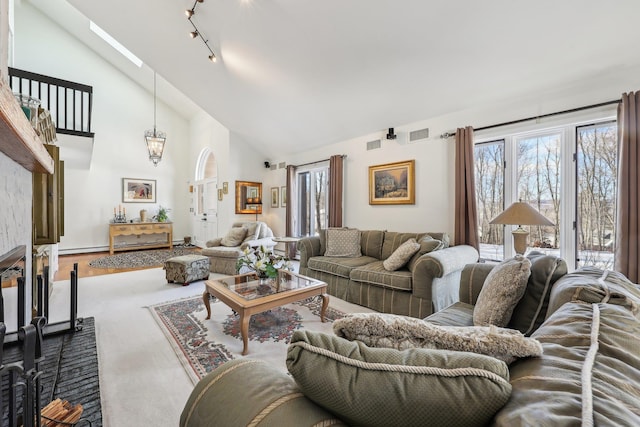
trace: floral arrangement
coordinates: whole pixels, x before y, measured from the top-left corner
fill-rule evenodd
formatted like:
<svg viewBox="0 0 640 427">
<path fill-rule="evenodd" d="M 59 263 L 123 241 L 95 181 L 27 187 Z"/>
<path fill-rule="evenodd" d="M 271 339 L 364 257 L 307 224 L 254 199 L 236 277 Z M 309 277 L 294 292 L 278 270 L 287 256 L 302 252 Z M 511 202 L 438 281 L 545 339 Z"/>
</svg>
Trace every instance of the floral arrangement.
<svg viewBox="0 0 640 427">
<path fill-rule="evenodd" d="M 243 254 L 238 260 L 236 264 L 236 271 L 240 272 L 242 267 L 246 267 L 250 270 L 254 271 L 260 277 L 276 278 L 278 269 L 292 270 L 292 267 L 288 258 L 276 255 L 261 245 L 256 248 L 248 247 L 244 249 Z"/>
</svg>

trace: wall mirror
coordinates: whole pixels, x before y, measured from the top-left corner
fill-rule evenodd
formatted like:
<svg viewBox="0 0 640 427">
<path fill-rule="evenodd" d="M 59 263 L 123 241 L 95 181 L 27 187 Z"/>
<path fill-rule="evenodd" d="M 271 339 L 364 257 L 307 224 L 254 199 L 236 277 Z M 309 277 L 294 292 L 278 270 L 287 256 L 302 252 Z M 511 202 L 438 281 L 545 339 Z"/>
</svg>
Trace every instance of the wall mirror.
<svg viewBox="0 0 640 427">
<path fill-rule="evenodd" d="M 262 183 L 256 182 L 236 181 L 236 195 L 235 214 L 262 214 Z"/>
</svg>

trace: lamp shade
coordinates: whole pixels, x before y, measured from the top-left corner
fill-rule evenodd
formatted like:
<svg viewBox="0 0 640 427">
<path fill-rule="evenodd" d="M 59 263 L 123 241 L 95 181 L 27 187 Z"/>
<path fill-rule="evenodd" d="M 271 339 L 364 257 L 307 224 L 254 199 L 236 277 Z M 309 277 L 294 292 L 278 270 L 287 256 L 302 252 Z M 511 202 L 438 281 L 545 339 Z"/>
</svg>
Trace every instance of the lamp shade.
<svg viewBox="0 0 640 427">
<path fill-rule="evenodd" d="M 541 214 L 529 204 L 524 202 L 515 202 L 491 221 L 490 224 L 500 224 L 523 225 L 553 226 L 554 224 L 548 219 Z"/>
</svg>

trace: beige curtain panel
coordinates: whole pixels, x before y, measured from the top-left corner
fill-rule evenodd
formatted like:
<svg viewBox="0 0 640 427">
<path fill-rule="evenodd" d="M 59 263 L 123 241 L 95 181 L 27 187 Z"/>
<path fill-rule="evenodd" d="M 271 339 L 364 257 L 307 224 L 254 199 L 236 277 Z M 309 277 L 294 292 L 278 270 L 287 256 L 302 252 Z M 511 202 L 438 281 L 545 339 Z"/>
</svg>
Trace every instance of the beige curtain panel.
<svg viewBox="0 0 640 427">
<path fill-rule="evenodd" d="M 635 283 L 640 281 L 639 269 L 640 261 L 640 223 L 638 215 L 640 184 L 640 175 L 637 168 L 640 163 L 640 152 L 638 144 L 640 137 L 640 92 L 622 94 L 621 103 L 618 108 L 618 137 L 619 153 L 617 211 L 615 262 L 614 268 Z"/>
<path fill-rule="evenodd" d="M 458 128 L 456 132 L 455 179 L 455 228 L 454 241 L 455 245 L 459 245 L 464 244 L 472 246 L 479 250 L 476 198 L 475 193 L 474 146 L 473 143 L 473 128 L 469 126 L 465 128 Z"/>
</svg>

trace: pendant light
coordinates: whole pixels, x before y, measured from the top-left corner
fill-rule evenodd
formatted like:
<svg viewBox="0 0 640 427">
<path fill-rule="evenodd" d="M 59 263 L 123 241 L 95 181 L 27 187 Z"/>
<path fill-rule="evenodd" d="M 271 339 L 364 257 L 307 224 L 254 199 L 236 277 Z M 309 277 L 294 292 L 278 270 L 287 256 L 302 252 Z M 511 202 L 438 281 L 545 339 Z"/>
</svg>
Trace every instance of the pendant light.
<svg viewBox="0 0 640 427">
<path fill-rule="evenodd" d="M 162 158 L 164 147 L 166 140 L 166 133 L 156 130 L 156 73 L 154 70 L 154 123 L 153 130 L 149 130 L 145 131 L 145 140 L 149 154 L 149 158 L 153 163 L 155 167 Z"/>
</svg>

